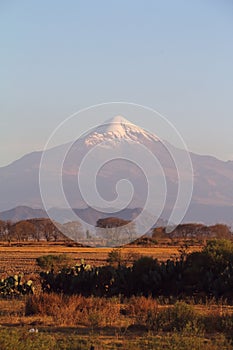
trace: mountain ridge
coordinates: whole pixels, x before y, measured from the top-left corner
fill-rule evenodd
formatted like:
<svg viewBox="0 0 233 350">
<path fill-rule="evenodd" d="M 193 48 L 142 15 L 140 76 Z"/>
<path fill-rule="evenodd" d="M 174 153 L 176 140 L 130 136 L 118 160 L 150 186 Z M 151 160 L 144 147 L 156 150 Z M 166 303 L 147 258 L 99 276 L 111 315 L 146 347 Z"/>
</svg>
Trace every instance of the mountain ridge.
<svg viewBox="0 0 233 350">
<path fill-rule="evenodd" d="M 50 160 L 48 172 L 48 185 L 53 179 L 53 162 L 57 154 L 67 145 L 73 145 L 64 163 L 63 176 L 63 182 L 64 190 L 68 197 L 71 208 L 83 207 L 80 193 L 72 191 L 76 185 L 79 166 L 83 158 L 92 146 L 98 145 L 101 149 L 106 142 L 114 148 L 117 144 L 122 150 L 123 155 L 125 149 L 136 141 L 155 153 L 165 172 L 169 193 L 169 207 L 171 207 L 177 192 L 177 177 L 174 165 L 170 156 L 166 152 L 166 146 L 154 135 L 118 116 L 118 122 L 108 121 L 103 125 L 94 129 L 72 144 L 60 145 L 46 150 Z M 199 221 L 200 213 L 199 206 L 203 206 L 206 217 L 207 224 L 215 218 L 218 209 L 224 213 L 224 206 L 227 212 L 226 219 L 228 224 L 231 209 L 233 217 L 233 161 L 223 161 L 213 156 L 205 155 L 200 155 L 190 152 L 194 170 L 194 188 L 191 206 L 194 210 L 188 215 L 191 221 Z M 34 208 L 42 208 L 39 184 L 39 168 L 43 151 L 34 151 L 18 159 L 6 166 L 0 168 L 0 211 L 5 211 L 11 208 L 23 205 Z M 123 161 L 115 161 L 101 169 L 98 180 L 98 184 L 103 193 L 103 197 L 110 200 L 116 196 L 115 185 L 120 179 L 129 177 L 136 189 L 131 208 L 143 207 L 145 197 L 145 187 L 143 176 L 139 170 Z M 149 177 L 156 182 L 156 173 L 150 172 Z M 54 193 L 54 207 L 61 207 L 56 201 L 56 193 Z M 172 146 L 175 152 L 183 152 Z M 112 124 L 118 124 L 116 129 Z M 161 215 L 166 219 L 169 214 L 165 216 Z M 86 174 L 87 180 L 90 175 Z M 95 142 L 85 142 L 90 140 Z M 143 158 L 143 153 L 139 156 Z"/>
<path fill-rule="evenodd" d="M 47 213 L 44 209 L 40 208 L 33 208 L 26 206 L 18 206 L 6 211 L 0 212 L 0 220 L 7 221 L 17 222 L 23 220 L 35 219 L 40 218 L 47 218 L 49 217 Z M 95 225 L 98 219 L 105 218 L 113 216 L 113 214 L 100 211 L 94 209 L 90 207 L 84 208 L 72 208 L 73 212 L 77 214 L 78 218 L 82 219 L 85 223 L 85 221 Z M 118 218 L 131 221 L 135 217 L 140 214 L 143 208 L 126 208 L 115 213 L 114 216 Z M 62 223 L 66 223 L 72 221 L 69 216 L 70 212 L 65 209 L 59 208 L 51 208 L 48 213 L 52 212 L 53 216 L 57 222 Z"/>
</svg>

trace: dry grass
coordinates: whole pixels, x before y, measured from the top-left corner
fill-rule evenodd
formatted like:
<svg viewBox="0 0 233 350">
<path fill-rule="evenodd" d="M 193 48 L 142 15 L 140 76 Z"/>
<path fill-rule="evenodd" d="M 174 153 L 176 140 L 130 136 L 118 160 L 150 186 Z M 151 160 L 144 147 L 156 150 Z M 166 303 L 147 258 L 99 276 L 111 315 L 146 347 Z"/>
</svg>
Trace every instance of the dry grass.
<svg viewBox="0 0 233 350">
<path fill-rule="evenodd" d="M 145 296 L 137 297 L 133 296 L 127 300 L 127 298 L 124 302 L 124 313 L 130 317 L 131 321 L 135 323 L 136 324 L 142 325 L 146 325 L 146 320 L 149 313 L 153 313 L 154 314 L 158 312 L 159 306 L 156 300 L 150 297 L 143 297 Z"/>
<path fill-rule="evenodd" d="M 23 299 L 0 300 L 0 325 L 2 330 L 6 327 L 6 336 L 14 328 L 21 329 L 28 337 L 28 329 L 32 327 L 39 327 L 39 335 L 55 336 L 55 342 L 54 349 L 57 349 L 57 339 L 63 340 L 71 336 L 82 336 L 88 346 L 80 345 L 82 349 L 90 349 L 90 344 L 95 344 L 95 349 L 113 349 L 112 344 L 117 345 L 113 348 L 130 349 L 148 349 L 157 348 L 178 349 L 179 347 L 168 347 L 172 341 L 181 342 L 191 339 L 190 336 L 174 340 L 167 337 L 166 333 L 162 334 L 158 342 L 164 340 L 163 347 L 157 347 L 157 339 L 150 340 L 147 333 L 148 319 L 154 326 L 154 317 L 168 309 L 172 305 L 160 305 L 155 299 L 142 297 L 133 297 L 122 302 L 117 297 L 112 299 L 75 296 L 37 294 L 31 297 Z M 112 248 L 84 248 L 68 246 L 64 244 L 45 243 L 31 244 L 27 243 L 20 246 L 14 245 L 10 247 L 6 245 L 0 246 L 0 276 L 23 272 L 27 275 L 36 279 L 40 270 L 36 263 L 36 258 L 43 255 L 54 254 L 68 254 L 76 263 L 83 259 L 90 265 L 104 265 Z M 221 333 L 223 329 L 227 330 L 226 334 L 232 333 L 233 321 L 233 307 L 221 303 L 217 304 L 214 300 L 201 305 L 192 305 L 195 311 L 203 321 L 209 337 L 215 336 L 216 330 L 220 326 L 219 332 Z M 165 260 L 179 256 L 179 246 L 157 246 L 151 247 L 126 247 L 122 249 L 122 254 L 126 261 L 132 255 L 146 255 L 161 260 Z M 211 339 L 202 339 L 205 349 L 233 349 L 230 347 L 223 347 L 222 343 L 213 347 Z M 194 246 L 189 249 L 189 252 L 201 250 L 201 246 Z M 193 343 L 183 349 L 194 349 Z M 74 349 L 67 346 L 60 349 Z M 199 338 L 192 338 L 196 343 Z M 70 344 L 74 343 L 73 338 Z M 179 335 L 174 333 L 174 337 Z M 204 347 L 195 347 L 199 349 Z M 19 343 L 21 338 L 20 334 Z"/>
<path fill-rule="evenodd" d="M 120 304 L 118 298 L 111 299 L 90 297 L 86 298 L 78 295 L 69 296 L 54 294 L 41 294 L 32 296 L 27 299 L 25 307 L 26 315 L 30 315 L 51 316 L 54 324 L 60 326 L 74 326 L 81 325 L 91 327 L 100 327 L 119 325 L 120 313 Z"/>
<path fill-rule="evenodd" d="M 89 264 L 93 266 L 100 266 L 106 264 L 107 257 L 112 248 L 90 248 L 70 247 L 65 244 L 43 243 L 26 243 L 19 245 L 8 246 L 5 244 L 0 245 L 0 275 L 3 277 L 7 275 L 23 272 L 31 277 L 40 271 L 40 270 L 36 263 L 36 258 L 45 255 L 52 254 L 56 255 L 65 253 L 74 260 L 74 264 L 80 262 L 80 259 L 84 259 Z M 123 257 L 127 260 L 131 256 L 135 255 L 140 256 L 145 255 L 150 256 L 159 260 L 164 261 L 170 258 L 175 258 L 179 256 L 179 246 L 158 246 L 160 245 L 152 247 L 125 247 L 121 249 Z M 202 250 L 200 246 L 191 246 L 189 252 Z"/>
<path fill-rule="evenodd" d="M 25 300 L 0 300 L 0 325 L 1 323 L 0 334 L 1 341 L 0 348 L 4 350 L 15 349 L 25 350 L 44 349 L 77 350 L 75 349 L 89 350 L 92 344 L 96 350 L 113 349 L 131 350 L 148 349 L 167 349 L 171 350 L 180 349 L 180 343 L 184 345 L 183 350 L 193 349 L 197 350 L 205 348 L 206 350 L 233 349 L 227 339 L 232 339 L 233 315 L 233 309 L 225 305 L 215 305 L 211 302 L 203 305 L 189 305 L 187 310 L 182 308 L 178 313 L 174 314 L 170 311 L 174 307 L 170 305 L 159 305 L 153 298 L 137 297 L 123 300 L 123 304 L 118 297 L 110 299 L 89 297 L 75 296 L 70 297 L 53 294 L 47 295 L 33 295 Z M 170 327 L 170 322 L 181 327 L 180 331 L 166 329 Z M 37 328 L 39 332 L 32 335 L 27 331 L 31 328 Z M 25 316 L 25 305 L 26 312 L 33 315 Z M 29 343 L 32 338 L 34 343 Z M 221 312 L 224 306 L 224 314 Z M 23 338 L 25 343 L 21 344 Z M 213 307 L 213 314 L 210 313 Z"/>
<path fill-rule="evenodd" d="M 132 297 L 128 299 L 120 300 L 120 298 L 111 298 L 85 297 L 77 295 L 69 296 L 54 294 L 45 294 L 38 294 L 21 299 L 10 299 L 8 300 L 0 299 L 0 324 L 24 325 L 29 324 L 50 325 L 60 327 L 68 326 L 93 327 L 127 327 L 130 325 L 136 325 L 145 326 L 147 316 L 165 312 L 169 308 L 173 305 L 161 305 L 154 299 L 150 297 Z M 204 303 L 206 304 L 190 305 L 195 312 L 199 316 L 213 321 L 213 326 L 215 321 L 222 317 L 229 316 L 233 317 L 233 306 L 219 303 L 218 305 L 211 302 Z"/>
</svg>

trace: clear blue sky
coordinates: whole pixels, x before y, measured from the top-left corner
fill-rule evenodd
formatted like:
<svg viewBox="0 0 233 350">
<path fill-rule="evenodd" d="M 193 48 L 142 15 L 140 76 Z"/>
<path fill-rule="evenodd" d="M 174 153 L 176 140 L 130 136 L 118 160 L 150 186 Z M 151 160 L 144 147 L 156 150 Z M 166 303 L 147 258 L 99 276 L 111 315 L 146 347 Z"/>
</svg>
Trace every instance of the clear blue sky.
<svg viewBox="0 0 233 350">
<path fill-rule="evenodd" d="M 149 106 L 166 115 L 182 134 L 190 150 L 203 154 L 211 154 L 225 160 L 233 158 L 233 2 L 229 0 L 159 0 L 132 0 L 66 1 L 0 0 L 0 106 L 1 120 L 0 135 L 1 139 L 0 158 L 0 167 L 29 152 L 43 148 L 45 142 L 56 125 L 68 116 L 81 108 L 102 102 L 115 101 L 128 101 Z"/>
</svg>

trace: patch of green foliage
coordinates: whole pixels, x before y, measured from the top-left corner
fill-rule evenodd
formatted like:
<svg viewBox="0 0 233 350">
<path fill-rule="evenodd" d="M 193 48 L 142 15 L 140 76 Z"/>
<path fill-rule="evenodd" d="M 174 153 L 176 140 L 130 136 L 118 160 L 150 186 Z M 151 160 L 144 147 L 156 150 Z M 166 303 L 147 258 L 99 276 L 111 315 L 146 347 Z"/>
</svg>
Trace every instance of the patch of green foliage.
<svg viewBox="0 0 233 350">
<path fill-rule="evenodd" d="M 71 258 L 65 254 L 62 254 L 58 255 L 45 255 L 37 258 L 36 261 L 38 265 L 41 269 L 49 271 L 50 270 L 58 271 L 65 267 L 68 267 L 72 262 Z"/>
</svg>

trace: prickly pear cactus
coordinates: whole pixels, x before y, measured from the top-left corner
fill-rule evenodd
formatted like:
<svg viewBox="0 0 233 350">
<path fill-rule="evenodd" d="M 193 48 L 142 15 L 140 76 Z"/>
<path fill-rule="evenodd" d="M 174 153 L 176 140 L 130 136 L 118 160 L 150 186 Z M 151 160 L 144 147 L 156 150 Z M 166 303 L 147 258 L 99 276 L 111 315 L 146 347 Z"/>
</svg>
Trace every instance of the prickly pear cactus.
<svg viewBox="0 0 233 350">
<path fill-rule="evenodd" d="M 0 296 L 4 297 L 9 296 L 17 296 L 24 295 L 33 294 L 34 292 L 33 282 L 30 280 L 23 282 L 23 276 L 21 275 L 13 275 L 15 276 L 10 276 L 6 278 L 2 278 L 0 281 Z"/>
</svg>

